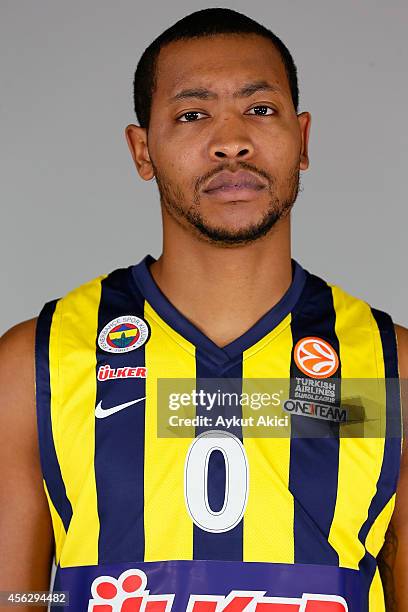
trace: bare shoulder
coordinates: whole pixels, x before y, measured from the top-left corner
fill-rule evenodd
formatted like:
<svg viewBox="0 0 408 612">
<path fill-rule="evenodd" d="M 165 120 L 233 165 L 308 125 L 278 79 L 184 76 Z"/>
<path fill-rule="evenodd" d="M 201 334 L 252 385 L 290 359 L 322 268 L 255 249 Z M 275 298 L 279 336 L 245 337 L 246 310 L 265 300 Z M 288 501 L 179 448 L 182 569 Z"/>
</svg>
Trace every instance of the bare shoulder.
<svg viewBox="0 0 408 612">
<path fill-rule="evenodd" d="M 8 402 L 8 394 L 12 391 L 13 395 L 17 394 L 26 393 L 33 396 L 34 386 L 35 354 L 35 336 L 37 319 L 34 318 L 18 324 L 9 329 L 0 339 L 0 384 L 2 388 L 1 397 Z"/>
<path fill-rule="evenodd" d="M 35 344 L 36 318 L 18 324 L 7 331 L 0 339 L 0 430 L 8 433 L 5 442 L 4 439 L 0 449 L 0 454 L 4 464 L 9 462 L 8 453 L 13 453 L 16 459 L 23 454 L 27 457 L 35 458 L 38 453 L 35 401 Z"/>
<path fill-rule="evenodd" d="M 401 470 L 408 473 L 408 444 L 407 440 L 408 434 L 408 328 L 396 324 L 395 327 L 397 342 L 400 383 L 401 400 L 403 421 L 403 434 L 404 438 L 402 459 L 401 466 Z"/>
<path fill-rule="evenodd" d="M 399 365 L 400 373 L 400 378 L 408 378 L 408 328 L 402 326 L 398 324 L 395 324 L 395 328 L 397 340 L 398 354 Z"/>
<path fill-rule="evenodd" d="M 395 327 L 397 341 L 400 383 L 401 400 L 403 424 L 403 443 L 400 469 L 400 476 L 397 490 L 396 505 L 395 511 L 393 517 L 393 522 L 400 530 L 403 526 L 405 532 L 407 524 L 405 518 L 408 505 L 408 444 L 407 440 L 408 432 L 408 340 L 408 328 L 396 324 Z"/>
<path fill-rule="evenodd" d="M 0 414 L 0 422 L 5 425 L 4 420 L 7 420 L 8 429 L 11 425 L 10 420 L 18 420 L 21 416 L 25 420 L 34 414 L 35 402 L 35 336 L 37 319 L 33 318 L 18 324 L 7 331 L 0 339 L 0 385 L 1 389 L 0 398 L 1 407 Z"/>
<path fill-rule="evenodd" d="M 36 330 L 37 318 L 33 318 L 17 324 L 12 327 L 0 337 L 0 350 L 11 349 L 30 349 L 30 347 L 34 348 L 35 332 Z"/>
</svg>

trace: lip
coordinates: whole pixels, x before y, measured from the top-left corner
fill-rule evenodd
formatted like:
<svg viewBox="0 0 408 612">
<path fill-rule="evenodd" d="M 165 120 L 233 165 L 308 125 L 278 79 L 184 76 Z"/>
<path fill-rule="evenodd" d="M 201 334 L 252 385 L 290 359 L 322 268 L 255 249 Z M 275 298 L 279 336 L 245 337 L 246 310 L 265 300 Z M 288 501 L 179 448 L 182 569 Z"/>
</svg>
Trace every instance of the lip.
<svg viewBox="0 0 408 612">
<path fill-rule="evenodd" d="M 217 201 L 225 202 L 250 201 L 257 197 L 257 194 L 265 187 L 252 188 L 254 187 L 241 187 L 231 186 L 229 187 L 222 187 L 214 189 L 210 191 L 204 192 L 204 195 Z"/>
<path fill-rule="evenodd" d="M 231 194 L 242 194 L 249 191 L 253 195 L 253 191 L 258 191 L 266 187 L 265 183 L 253 173 L 246 171 L 239 171 L 234 173 L 226 171 L 223 171 L 211 179 L 204 190 L 204 193 L 212 195 Z"/>
</svg>

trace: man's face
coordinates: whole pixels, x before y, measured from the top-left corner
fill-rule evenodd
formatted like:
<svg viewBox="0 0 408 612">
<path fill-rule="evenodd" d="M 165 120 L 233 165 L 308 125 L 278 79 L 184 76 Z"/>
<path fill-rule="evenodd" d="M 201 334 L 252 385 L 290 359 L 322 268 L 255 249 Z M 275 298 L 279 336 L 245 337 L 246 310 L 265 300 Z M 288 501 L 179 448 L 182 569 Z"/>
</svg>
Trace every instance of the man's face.
<svg viewBox="0 0 408 612">
<path fill-rule="evenodd" d="M 172 218 L 199 237 L 223 247 L 248 243 L 264 235 L 282 218 L 288 214 L 297 196 L 299 181 L 299 169 L 307 169 L 307 141 L 310 117 L 307 113 L 296 115 L 284 66 L 278 52 L 270 41 L 257 35 L 220 35 L 210 38 L 202 38 L 172 43 L 161 49 L 157 65 L 157 86 L 153 96 L 150 123 L 147 136 L 148 156 L 159 188 L 162 205 Z"/>
</svg>

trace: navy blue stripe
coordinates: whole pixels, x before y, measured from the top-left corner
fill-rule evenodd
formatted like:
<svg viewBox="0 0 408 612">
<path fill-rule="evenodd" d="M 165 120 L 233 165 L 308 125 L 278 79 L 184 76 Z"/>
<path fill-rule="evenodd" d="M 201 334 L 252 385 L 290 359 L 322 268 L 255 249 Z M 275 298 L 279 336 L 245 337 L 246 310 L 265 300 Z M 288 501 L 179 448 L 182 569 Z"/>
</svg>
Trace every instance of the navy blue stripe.
<svg viewBox="0 0 408 612">
<path fill-rule="evenodd" d="M 36 407 L 40 457 L 42 470 L 49 494 L 53 504 L 61 519 L 66 531 L 68 530 L 72 516 L 72 506 L 66 495 L 66 491 L 55 449 L 51 418 L 51 399 L 49 357 L 49 349 L 50 331 L 54 312 L 58 300 L 54 300 L 45 304 L 38 318 L 36 332 L 35 354 L 36 358 Z"/>
<path fill-rule="evenodd" d="M 243 518 L 237 525 L 229 531 L 221 533 L 215 533 L 204 531 L 194 523 L 193 530 L 193 560 L 212 560 L 243 561 Z M 242 391 L 242 354 L 239 362 L 235 361 L 228 370 L 224 369 L 223 373 L 214 366 L 211 367 L 205 354 L 201 349 L 196 349 L 196 363 L 197 391 L 203 389 L 208 392 L 217 392 L 218 388 L 222 392 L 236 392 L 239 396 Z M 225 495 L 225 464 L 223 455 L 218 452 L 213 452 L 208 467 L 208 500 L 212 510 L 216 511 L 222 507 Z M 227 408 L 215 405 L 212 411 L 212 416 L 216 415 L 231 416 L 235 414 L 240 420 L 242 417 L 242 410 L 240 406 L 229 411 Z M 233 433 L 242 441 L 242 427 L 228 429 L 229 433 Z M 196 412 L 197 416 L 209 416 L 204 407 L 198 404 Z M 196 436 L 202 433 L 207 429 L 215 429 L 215 427 L 196 427 Z"/>
<path fill-rule="evenodd" d="M 329 533 L 334 513 L 337 493 L 339 442 L 339 424 L 298 415 L 291 415 L 291 440 L 289 488 L 294 497 L 294 529 L 295 563 L 339 565 L 338 554 L 328 541 Z M 291 325 L 293 340 L 291 368 L 291 397 L 295 397 L 296 376 L 304 379 L 308 376 L 300 371 L 294 360 L 294 349 L 297 342 L 306 336 L 316 336 L 328 342 L 340 356 L 339 343 L 335 331 L 335 312 L 331 289 L 325 281 L 309 273 L 302 301 L 293 313 Z M 339 364 L 338 370 L 330 377 L 323 380 L 336 382 L 336 404 L 340 402 L 340 383 L 341 369 Z"/>
<path fill-rule="evenodd" d="M 98 548 L 99 552 L 99 563 L 127 561 L 143 561 L 145 545 L 144 534 L 144 447 L 145 425 L 145 402 L 143 401 L 101 419 L 95 418 L 95 470 L 100 531 Z M 129 289 L 129 273 L 125 268 L 113 272 L 102 281 L 100 302 L 98 316 L 98 334 L 112 320 L 125 315 L 136 316 L 143 319 L 143 298 Z M 101 400 L 103 409 L 113 407 L 145 396 L 146 388 L 144 377 L 101 381 L 97 380 L 97 405 Z M 97 369 L 108 364 L 111 368 L 145 366 L 145 344 L 134 350 L 122 353 L 111 353 L 102 351 L 97 343 Z"/>
<path fill-rule="evenodd" d="M 401 439 L 402 431 L 397 347 L 394 325 L 392 319 L 387 313 L 371 308 L 372 313 L 377 323 L 382 343 L 385 375 L 386 401 L 386 427 L 383 460 L 376 491 L 369 508 L 368 516 L 359 533 L 359 539 L 364 544 L 370 530 L 376 519 L 396 491 L 399 474 L 401 453 Z M 366 578 L 368 588 L 373 578 L 376 568 L 376 559 L 367 551 L 359 565 Z"/>
</svg>

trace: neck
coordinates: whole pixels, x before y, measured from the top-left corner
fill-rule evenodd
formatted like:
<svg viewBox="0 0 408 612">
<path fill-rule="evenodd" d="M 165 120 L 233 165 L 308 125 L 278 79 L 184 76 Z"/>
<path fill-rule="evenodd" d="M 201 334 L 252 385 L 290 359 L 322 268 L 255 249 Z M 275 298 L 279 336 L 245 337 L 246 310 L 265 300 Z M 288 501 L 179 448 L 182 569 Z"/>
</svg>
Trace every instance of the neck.
<svg viewBox="0 0 408 612">
<path fill-rule="evenodd" d="M 179 228 L 180 236 L 167 240 L 165 235 L 163 253 L 150 269 L 155 282 L 174 306 L 208 337 L 221 347 L 226 345 L 247 331 L 252 325 L 278 302 L 288 289 L 292 281 L 290 242 L 290 217 L 287 216 L 276 224 L 268 235 L 248 245 L 231 248 L 223 248 L 198 240 L 183 228 Z"/>
</svg>

